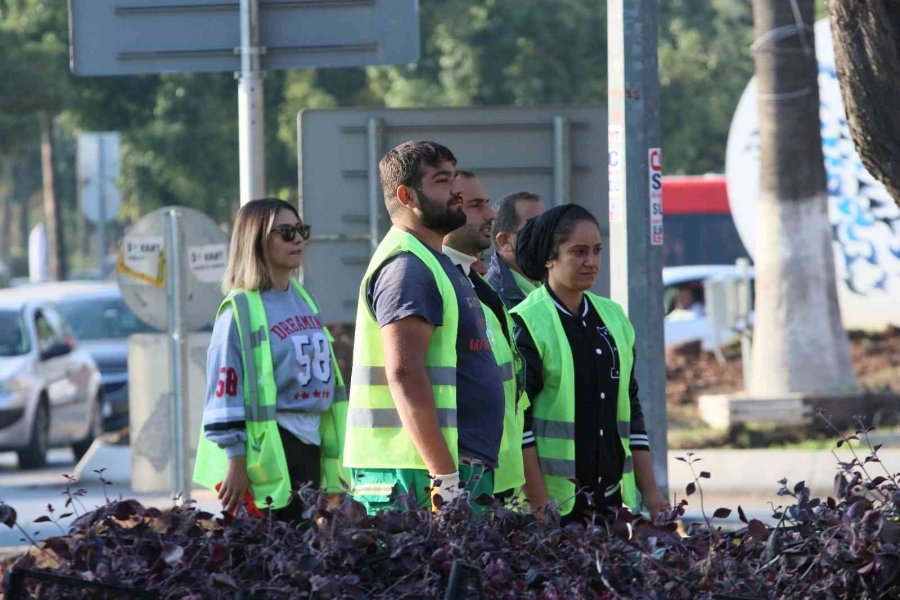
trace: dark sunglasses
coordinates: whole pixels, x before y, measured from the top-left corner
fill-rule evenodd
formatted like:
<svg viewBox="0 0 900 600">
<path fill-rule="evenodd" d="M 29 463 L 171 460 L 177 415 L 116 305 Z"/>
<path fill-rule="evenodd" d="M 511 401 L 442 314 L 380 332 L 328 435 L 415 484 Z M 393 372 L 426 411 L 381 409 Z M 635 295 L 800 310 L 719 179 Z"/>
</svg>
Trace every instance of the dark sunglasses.
<svg viewBox="0 0 900 600">
<path fill-rule="evenodd" d="M 294 242 L 298 236 L 305 241 L 309 239 L 311 231 L 311 227 L 307 224 L 291 225 L 284 224 L 272 228 L 272 231 L 280 234 L 283 241 L 286 242 Z"/>
</svg>

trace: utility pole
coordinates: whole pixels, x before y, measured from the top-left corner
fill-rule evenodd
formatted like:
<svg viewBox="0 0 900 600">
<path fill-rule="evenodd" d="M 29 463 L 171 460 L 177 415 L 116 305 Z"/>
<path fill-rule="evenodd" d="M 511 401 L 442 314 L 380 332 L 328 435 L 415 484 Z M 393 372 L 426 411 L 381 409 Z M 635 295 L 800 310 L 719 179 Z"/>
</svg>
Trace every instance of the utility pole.
<svg viewBox="0 0 900 600">
<path fill-rule="evenodd" d="M 663 245 L 661 181 L 662 161 L 660 150 L 658 62 L 657 52 L 658 10 L 657 0 L 607 0 L 608 44 L 608 85 L 609 203 L 611 272 L 611 298 L 623 306 L 635 328 L 636 376 L 640 386 L 640 396 L 649 436 L 657 483 L 665 495 L 668 489 L 667 458 L 667 428 L 662 293 L 662 253 Z"/>
<path fill-rule="evenodd" d="M 241 47 L 241 70 L 239 74 L 238 97 L 239 129 L 240 201 L 241 205 L 266 195 L 265 174 L 264 113 L 263 99 L 264 93 L 260 56 L 264 49 L 259 46 L 259 13 L 258 0 L 241 0 L 240 9 Z"/>
</svg>

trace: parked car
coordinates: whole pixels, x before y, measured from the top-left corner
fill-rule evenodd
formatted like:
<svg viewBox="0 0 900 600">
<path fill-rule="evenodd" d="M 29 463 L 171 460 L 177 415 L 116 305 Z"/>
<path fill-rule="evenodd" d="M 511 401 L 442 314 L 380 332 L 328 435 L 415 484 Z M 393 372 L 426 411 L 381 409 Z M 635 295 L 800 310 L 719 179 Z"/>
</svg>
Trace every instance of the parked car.
<svg viewBox="0 0 900 600">
<path fill-rule="evenodd" d="M 723 344 L 737 339 L 738 335 L 735 331 L 724 330 L 716 333 L 711 326 L 707 314 L 704 281 L 715 276 L 739 276 L 740 272 L 735 265 L 689 265 L 663 268 L 664 335 L 666 348 L 700 340 L 704 350 L 713 351 L 717 345 L 717 340 Z M 750 275 L 753 282 L 753 271 L 751 267 Z M 751 292 L 751 307 L 753 302 Z"/>
<path fill-rule="evenodd" d="M 77 344 L 65 319 L 51 304 L 35 300 L 15 289 L 0 290 L 0 451 L 17 451 L 20 468 L 36 468 L 45 465 L 47 450 L 52 447 L 71 446 L 78 459 L 85 453 L 95 437 L 101 434 L 100 373 L 91 355 Z"/>
<path fill-rule="evenodd" d="M 81 347 L 91 354 L 99 368 L 102 380 L 102 421 L 104 431 L 116 431 L 128 425 L 128 337 L 133 334 L 156 331 L 137 318 L 124 302 L 117 284 L 113 282 L 97 281 L 68 281 L 32 284 L 18 288 L 32 298 L 40 298 L 55 305 L 71 325 L 74 335 Z"/>
</svg>

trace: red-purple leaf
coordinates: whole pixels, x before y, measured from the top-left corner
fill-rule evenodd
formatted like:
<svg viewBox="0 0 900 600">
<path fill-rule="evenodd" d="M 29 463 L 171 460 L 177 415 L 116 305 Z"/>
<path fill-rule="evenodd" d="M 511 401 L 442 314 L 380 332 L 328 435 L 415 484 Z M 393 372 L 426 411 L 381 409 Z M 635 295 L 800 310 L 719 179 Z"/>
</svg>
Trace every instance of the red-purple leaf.
<svg viewBox="0 0 900 600">
<path fill-rule="evenodd" d="M 768 529 L 764 523 L 756 519 L 752 519 L 748 525 L 748 531 L 753 538 L 760 541 L 765 541 L 768 537 Z"/>
<path fill-rule="evenodd" d="M 37 523 L 43 523 L 50 522 L 52 521 L 50 517 L 45 515 L 44 515 L 37 518 L 32 522 Z"/>
<path fill-rule="evenodd" d="M 692 482 L 686 485 L 686 494 L 687 496 L 691 496 L 696 490 L 696 485 Z"/>
<path fill-rule="evenodd" d="M 740 521 L 746 524 L 748 523 L 744 510 L 743 511 L 742 506 L 738 505 L 737 509 L 739 518 Z"/>
<path fill-rule="evenodd" d="M 713 518 L 725 518 L 729 517 L 731 513 L 731 509 L 725 508 L 717 508 L 713 515 Z"/>
<path fill-rule="evenodd" d="M 701 471 L 699 475 L 699 478 L 707 478 L 707 479 L 711 477 L 711 475 L 709 472 L 705 471 Z"/>
<path fill-rule="evenodd" d="M 0 504 L 0 523 L 2 523 L 11 529 L 16 524 L 17 518 L 17 514 L 15 510 L 11 506 L 4 504 Z"/>
</svg>

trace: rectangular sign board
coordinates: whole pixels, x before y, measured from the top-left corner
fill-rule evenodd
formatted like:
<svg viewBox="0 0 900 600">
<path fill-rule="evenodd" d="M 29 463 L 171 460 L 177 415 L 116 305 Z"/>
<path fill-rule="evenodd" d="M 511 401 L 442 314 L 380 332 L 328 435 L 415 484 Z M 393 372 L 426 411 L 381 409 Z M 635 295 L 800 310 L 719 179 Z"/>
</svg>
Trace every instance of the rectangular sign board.
<svg viewBox="0 0 900 600">
<path fill-rule="evenodd" d="M 71 71 L 78 76 L 123 75 L 174 72 L 240 71 L 240 0 L 69 0 L 69 11 Z M 404 64 L 416 61 L 419 56 L 418 0 L 259 0 L 261 63 L 262 70 L 316 67 L 347 67 L 374 64 Z"/>
<path fill-rule="evenodd" d="M 331 109 L 302 111 L 298 117 L 300 211 L 313 228 L 313 237 L 304 255 L 304 282 L 322 308 L 324 318 L 330 322 L 355 322 L 358 288 L 373 249 L 372 232 L 377 243 L 390 226 L 377 176 L 377 161 L 389 149 L 407 140 L 432 140 L 448 146 L 458 159 L 458 167 L 475 171 L 493 203 L 512 192 L 527 191 L 539 194 L 547 208 L 569 200 L 587 207 L 600 221 L 602 238 L 608 240 L 607 170 L 602 164 L 607 155 L 607 112 L 605 107 L 560 107 L 493 107 L 421 109 Z M 605 252 L 595 291 L 609 295 L 609 255 Z M 558 190 L 557 181 L 566 181 L 565 189 Z M 560 126 L 567 128 L 567 135 L 558 135 Z"/>
</svg>

